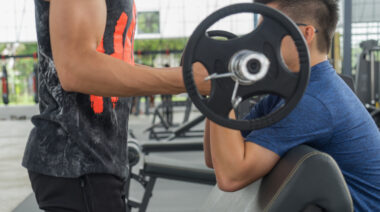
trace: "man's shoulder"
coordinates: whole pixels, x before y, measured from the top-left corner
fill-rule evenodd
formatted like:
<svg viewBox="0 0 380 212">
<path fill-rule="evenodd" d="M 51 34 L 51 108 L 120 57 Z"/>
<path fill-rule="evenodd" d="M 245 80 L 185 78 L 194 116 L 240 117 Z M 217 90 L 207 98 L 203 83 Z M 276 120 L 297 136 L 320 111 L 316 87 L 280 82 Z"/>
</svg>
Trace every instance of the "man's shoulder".
<svg viewBox="0 0 380 212">
<path fill-rule="evenodd" d="M 296 116 L 303 116 L 306 114 L 312 114 L 318 112 L 321 114 L 330 113 L 330 111 L 323 98 L 323 97 L 320 96 L 309 92 L 305 92 L 305 93 L 301 99 L 297 104 L 294 109 L 293 108 L 292 114 Z M 285 104 L 284 100 L 280 97 L 272 95 L 269 95 L 263 99 L 260 103 L 259 107 L 255 108 L 257 109 L 258 108 L 265 114 L 272 112 L 276 110 Z"/>
<path fill-rule="evenodd" d="M 306 104 L 308 107 L 319 106 L 327 107 L 326 104 L 324 97 L 322 95 L 318 95 L 318 93 L 305 93 L 303 97 L 300 102 L 302 104 Z"/>
<path fill-rule="evenodd" d="M 330 108 L 328 104 L 321 96 L 315 95 L 311 93 L 305 93 L 304 95 L 292 113 L 294 117 L 298 117 L 298 119 L 309 119 L 310 116 L 317 116 L 321 119 L 330 119 L 332 118 L 332 114 Z"/>
<path fill-rule="evenodd" d="M 326 73 L 319 73 L 318 75 L 311 79 L 308 86 L 304 96 L 310 101 L 316 101 L 326 106 L 330 106 L 340 101 L 335 100 L 342 99 L 340 100 L 347 99 L 353 100 L 352 99 L 356 98 L 356 95 L 346 83 L 340 77 L 333 69 L 329 70 L 325 70 Z"/>
</svg>

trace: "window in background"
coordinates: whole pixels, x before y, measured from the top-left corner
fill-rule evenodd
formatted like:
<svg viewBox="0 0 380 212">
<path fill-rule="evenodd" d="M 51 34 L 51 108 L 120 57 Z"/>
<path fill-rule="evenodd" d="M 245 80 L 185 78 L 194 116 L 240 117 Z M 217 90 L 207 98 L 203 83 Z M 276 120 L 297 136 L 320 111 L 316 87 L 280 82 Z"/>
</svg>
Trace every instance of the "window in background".
<svg viewBox="0 0 380 212">
<path fill-rule="evenodd" d="M 138 15 L 138 34 L 159 34 L 160 32 L 160 15 L 158 11 L 153 11 L 149 12 L 139 12 Z"/>
</svg>

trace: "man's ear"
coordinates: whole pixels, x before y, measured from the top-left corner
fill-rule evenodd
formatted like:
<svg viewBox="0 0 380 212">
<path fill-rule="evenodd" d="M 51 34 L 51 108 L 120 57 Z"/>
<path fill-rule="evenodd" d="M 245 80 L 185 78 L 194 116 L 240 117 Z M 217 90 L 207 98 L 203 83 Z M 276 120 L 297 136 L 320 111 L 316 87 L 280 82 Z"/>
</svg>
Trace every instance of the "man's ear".
<svg viewBox="0 0 380 212">
<path fill-rule="evenodd" d="M 311 44 L 316 37 L 315 28 L 312 26 L 308 26 L 304 27 L 303 33 L 306 41 L 308 45 L 312 45 Z"/>
</svg>

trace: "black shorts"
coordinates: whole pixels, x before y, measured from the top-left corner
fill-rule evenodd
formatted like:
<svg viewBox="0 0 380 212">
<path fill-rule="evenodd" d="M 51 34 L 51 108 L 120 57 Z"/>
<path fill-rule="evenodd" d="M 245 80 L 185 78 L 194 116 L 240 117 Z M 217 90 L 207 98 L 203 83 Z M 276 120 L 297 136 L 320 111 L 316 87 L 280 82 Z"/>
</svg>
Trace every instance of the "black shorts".
<svg viewBox="0 0 380 212">
<path fill-rule="evenodd" d="M 29 176 L 39 207 L 47 212 L 125 212 L 126 210 L 124 180 L 112 175 L 102 174 L 93 174 L 85 175 L 79 178 L 64 178 L 47 176 L 29 171 Z"/>
</svg>

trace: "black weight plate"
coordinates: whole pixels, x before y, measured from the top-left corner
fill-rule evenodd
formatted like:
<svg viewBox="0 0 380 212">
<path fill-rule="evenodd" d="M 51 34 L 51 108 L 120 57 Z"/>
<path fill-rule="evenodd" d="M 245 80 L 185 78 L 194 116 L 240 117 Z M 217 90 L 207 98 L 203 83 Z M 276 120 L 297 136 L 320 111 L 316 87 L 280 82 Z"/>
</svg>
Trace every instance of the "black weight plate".
<svg viewBox="0 0 380 212">
<path fill-rule="evenodd" d="M 236 37 L 238 36 L 230 32 L 221 30 L 211 30 L 213 31 L 208 31 L 207 33 L 208 37 L 220 37 L 228 39 L 238 38 Z M 184 54 L 183 53 L 180 61 L 180 66 L 183 66 L 184 57 L 183 59 Z"/>
<path fill-rule="evenodd" d="M 196 29 L 190 38 L 184 53 L 184 61 L 183 74 L 185 85 L 190 97 L 199 110 L 211 120 L 225 127 L 241 130 L 251 130 L 265 128 L 279 121 L 288 115 L 294 108 L 303 96 L 307 86 L 310 74 L 309 54 L 306 43 L 301 33 L 298 28 L 289 18 L 279 11 L 261 4 L 249 3 L 232 5 L 221 9 L 212 14 L 203 21 Z M 285 100 L 285 104 L 278 110 L 266 116 L 253 120 L 232 120 L 228 118 L 228 114 L 233 108 L 230 100 L 235 82 L 229 78 L 213 80 L 210 98 L 205 98 L 200 95 L 197 89 L 193 78 L 192 65 L 195 62 L 201 62 L 207 69 L 210 75 L 228 73 L 228 62 L 235 53 L 246 49 L 262 53 L 269 58 L 270 62 L 269 72 L 265 78 L 249 86 L 244 86 L 238 91 L 240 96 L 245 99 L 255 95 L 266 94 L 274 94 L 280 96 Z M 265 18 L 257 29 L 250 33 L 244 36 L 224 41 L 215 40 L 210 38 L 207 33 L 207 29 L 221 19 L 239 13 L 251 13 L 260 14 Z M 290 35 L 294 41 L 299 55 L 300 73 L 295 73 L 290 72 L 282 59 L 280 49 L 282 40 L 286 35 Z"/>
</svg>

